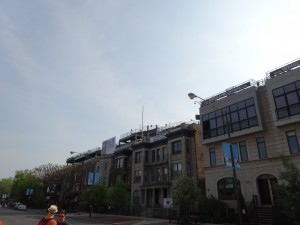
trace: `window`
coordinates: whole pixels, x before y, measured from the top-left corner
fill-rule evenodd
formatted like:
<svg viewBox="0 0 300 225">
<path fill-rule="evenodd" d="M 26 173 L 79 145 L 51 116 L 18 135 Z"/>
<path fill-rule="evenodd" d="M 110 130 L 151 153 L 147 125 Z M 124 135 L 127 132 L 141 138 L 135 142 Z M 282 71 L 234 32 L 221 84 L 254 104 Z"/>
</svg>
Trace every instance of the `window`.
<svg viewBox="0 0 300 225">
<path fill-rule="evenodd" d="M 156 161 L 159 162 L 160 160 L 160 149 L 157 149 L 156 152 Z"/>
<path fill-rule="evenodd" d="M 169 168 L 165 167 L 163 169 L 163 179 L 164 181 L 168 180 L 168 169 Z"/>
<path fill-rule="evenodd" d="M 190 140 L 188 140 L 190 139 L 186 140 L 186 152 L 189 152 L 191 147 L 190 144 Z"/>
<path fill-rule="evenodd" d="M 173 163 L 173 177 L 177 177 L 181 174 L 182 168 L 181 166 L 181 162 L 177 163 Z"/>
<path fill-rule="evenodd" d="M 149 152 L 147 151 L 145 151 L 145 163 L 148 163 L 149 161 Z"/>
<path fill-rule="evenodd" d="M 257 145 L 259 156 L 260 160 L 261 159 L 267 158 L 267 151 L 266 149 L 264 137 L 260 137 L 256 139 Z"/>
<path fill-rule="evenodd" d="M 155 150 L 152 150 L 152 162 L 155 162 Z"/>
<path fill-rule="evenodd" d="M 136 152 L 135 155 L 135 163 L 140 163 L 141 161 L 141 152 Z"/>
<path fill-rule="evenodd" d="M 135 204 L 139 204 L 140 202 L 140 192 L 138 191 L 134 191 L 133 194 L 133 203 Z"/>
<path fill-rule="evenodd" d="M 240 153 L 241 161 L 248 161 L 248 153 L 247 148 L 246 141 L 240 141 L 239 144 Z"/>
<path fill-rule="evenodd" d="M 172 142 L 172 154 L 177 154 L 181 153 L 181 147 L 182 149 L 181 145 L 181 141 L 175 141 L 177 142 Z"/>
<path fill-rule="evenodd" d="M 168 155 L 166 146 L 165 148 L 164 146 L 162 152 L 163 150 L 163 159 L 164 161 L 168 160 Z"/>
<path fill-rule="evenodd" d="M 207 139 L 212 138 L 217 136 L 224 135 L 225 133 L 237 131 L 245 129 L 256 126 L 258 126 L 258 121 L 256 112 L 254 98 L 248 99 L 229 106 L 202 116 L 203 139 Z"/>
<path fill-rule="evenodd" d="M 141 180 L 141 170 L 135 170 L 134 173 L 134 181 L 136 182 L 140 182 Z"/>
<path fill-rule="evenodd" d="M 215 149 L 214 148 L 210 148 L 209 151 L 210 162 L 210 166 L 216 166 L 216 156 Z"/>
<path fill-rule="evenodd" d="M 146 182 L 147 184 L 148 180 L 148 170 L 144 170 L 144 182 Z"/>
<path fill-rule="evenodd" d="M 161 170 L 162 169 L 158 168 L 156 170 L 156 180 L 157 182 L 161 181 Z"/>
<path fill-rule="evenodd" d="M 287 137 L 288 144 L 289 148 L 291 154 L 299 153 L 299 146 L 297 138 L 296 133 L 295 131 L 290 131 L 286 133 Z"/>
<path fill-rule="evenodd" d="M 234 179 L 231 177 L 226 177 L 228 178 L 224 178 L 218 181 L 217 185 L 218 191 L 218 199 L 221 200 L 234 200 L 236 199 L 234 187 Z M 238 191 L 240 187 L 240 183 L 239 180 L 236 180 L 237 188 Z"/>
<path fill-rule="evenodd" d="M 273 96 L 275 104 L 276 111 L 277 117 L 278 120 L 290 117 L 295 115 L 299 115 L 300 113 L 300 81 L 297 81 L 273 90 Z"/>
<path fill-rule="evenodd" d="M 151 182 L 154 182 L 155 180 L 155 170 L 153 167 L 151 170 Z"/>
<path fill-rule="evenodd" d="M 115 168 L 123 168 L 124 166 L 124 162 L 123 164 L 124 159 L 122 158 L 116 158 L 115 163 Z"/>
</svg>

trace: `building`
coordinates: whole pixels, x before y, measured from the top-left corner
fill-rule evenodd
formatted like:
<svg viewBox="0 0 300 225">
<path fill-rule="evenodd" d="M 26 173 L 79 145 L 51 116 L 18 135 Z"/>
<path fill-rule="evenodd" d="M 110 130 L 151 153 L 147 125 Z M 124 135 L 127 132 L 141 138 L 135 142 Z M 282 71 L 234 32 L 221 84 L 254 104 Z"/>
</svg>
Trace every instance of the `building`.
<svg viewBox="0 0 300 225">
<path fill-rule="evenodd" d="M 257 199 L 260 204 L 265 206 L 274 204 L 276 197 L 272 187 L 272 183 L 279 183 L 280 172 L 283 168 L 280 155 L 290 155 L 296 166 L 300 167 L 300 152 L 298 139 L 300 134 L 300 59 L 275 69 L 267 73 L 266 78 L 260 81 L 250 80 L 204 100 L 200 105 L 201 125 L 203 134 L 202 138 L 204 150 L 205 173 L 206 185 L 206 196 L 212 195 L 223 201 L 227 202 L 231 207 L 236 208 L 236 203 L 233 182 L 233 174 L 232 167 L 228 167 L 224 158 L 223 143 L 230 141 L 233 151 L 237 150 L 238 159 L 239 163 L 236 168 L 237 183 L 237 187 L 240 188 L 246 202 L 250 203 L 253 199 Z"/>
<path fill-rule="evenodd" d="M 158 208 L 169 207 L 163 204 L 165 198 L 172 198 L 171 193 L 172 185 L 183 171 L 189 174 L 203 189 L 204 185 L 203 154 L 201 150 L 201 137 L 199 124 L 194 123 L 190 124 L 184 123 L 166 126 L 165 128 L 155 129 L 155 132 L 148 132 L 149 135 L 141 138 L 141 140 L 132 144 L 132 173 L 131 194 L 133 203 L 150 213 L 153 208 Z"/>
</svg>

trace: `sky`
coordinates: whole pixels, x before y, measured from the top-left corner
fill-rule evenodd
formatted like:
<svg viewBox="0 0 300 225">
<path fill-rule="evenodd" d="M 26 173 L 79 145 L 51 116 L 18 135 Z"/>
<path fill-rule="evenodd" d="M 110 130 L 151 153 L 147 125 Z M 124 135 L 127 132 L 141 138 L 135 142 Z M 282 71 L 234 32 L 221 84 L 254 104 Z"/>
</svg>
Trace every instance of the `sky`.
<svg viewBox="0 0 300 225">
<path fill-rule="evenodd" d="M 299 12 L 300 1 L 256 0 L 249 1 L 231 0 L 192 0 L 188 1 L 168 0 L 0 0 L 0 7 L 0 157 L 0 179 L 14 176 L 16 171 L 36 168 L 47 163 L 63 165 L 70 156 L 70 151 L 82 152 L 101 146 L 103 141 L 115 136 L 118 142 L 121 135 L 142 126 L 153 125 L 163 126 L 169 124 L 194 120 L 200 106 L 188 98 L 188 93 L 193 92 L 204 99 L 251 79 L 257 80 L 266 79 L 266 72 L 296 59 L 300 57 L 300 16 Z"/>
</svg>

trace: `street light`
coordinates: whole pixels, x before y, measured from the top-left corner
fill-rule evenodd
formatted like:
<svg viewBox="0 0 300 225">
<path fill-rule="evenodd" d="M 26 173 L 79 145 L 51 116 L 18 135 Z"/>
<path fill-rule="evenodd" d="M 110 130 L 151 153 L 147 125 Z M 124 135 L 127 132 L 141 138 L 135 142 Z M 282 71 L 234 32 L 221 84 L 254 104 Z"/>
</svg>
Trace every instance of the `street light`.
<svg viewBox="0 0 300 225">
<path fill-rule="evenodd" d="M 239 199 L 239 195 L 237 189 L 237 188 L 236 168 L 233 153 L 233 151 L 231 141 L 230 131 L 229 122 L 227 121 L 227 117 L 228 116 L 224 115 L 223 111 L 218 108 L 212 104 L 211 105 L 209 101 L 209 105 L 215 110 L 218 112 L 220 112 L 222 115 L 223 125 L 225 121 L 226 128 L 227 126 L 228 139 L 230 151 L 232 165 L 233 171 L 233 179 L 234 177 L 233 184 L 235 193 L 237 201 L 237 207 L 239 218 L 240 225 L 243 225 L 243 221 L 242 216 L 240 203 Z M 188 95 L 190 99 L 198 98 L 202 101 L 204 101 L 206 100 L 202 98 L 193 93 L 189 93 Z M 201 105 L 199 102 L 200 107 L 199 109 L 199 113 L 200 115 L 200 111 Z M 199 118 L 200 120 L 201 122 L 201 118 Z M 227 115 L 227 112 L 226 113 Z"/>
</svg>

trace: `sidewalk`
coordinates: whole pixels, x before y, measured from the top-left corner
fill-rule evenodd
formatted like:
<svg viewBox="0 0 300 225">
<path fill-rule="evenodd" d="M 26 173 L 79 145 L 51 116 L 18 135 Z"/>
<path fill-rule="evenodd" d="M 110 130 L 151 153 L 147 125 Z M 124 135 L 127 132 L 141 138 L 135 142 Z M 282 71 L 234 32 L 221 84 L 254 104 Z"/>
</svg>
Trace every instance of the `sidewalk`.
<svg viewBox="0 0 300 225">
<path fill-rule="evenodd" d="M 89 217 L 89 213 L 83 212 L 79 214 L 77 213 L 70 213 L 66 216 L 70 218 L 75 218 L 93 221 L 98 221 L 99 223 L 103 223 L 115 225 L 170 225 L 175 223 L 169 223 L 169 219 L 162 219 L 146 217 L 142 217 L 124 216 L 118 215 L 102 214 L 98 215 L 100 214 L 93 213 L 91 217 Z M 218 225 L 216 224 L 206 223 L 206 225 Z M 198 223 L 198 225 L 202 225 L 204 223 Z"/>
</svg>

